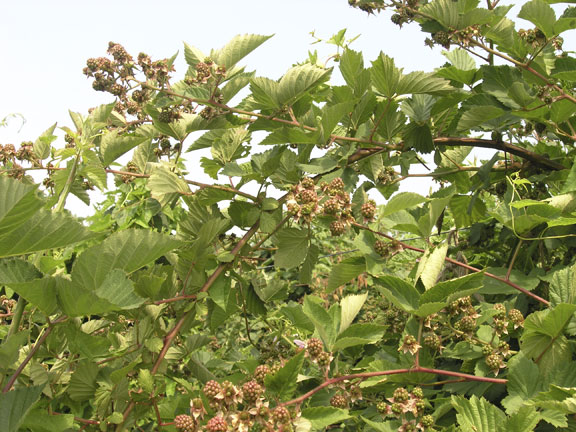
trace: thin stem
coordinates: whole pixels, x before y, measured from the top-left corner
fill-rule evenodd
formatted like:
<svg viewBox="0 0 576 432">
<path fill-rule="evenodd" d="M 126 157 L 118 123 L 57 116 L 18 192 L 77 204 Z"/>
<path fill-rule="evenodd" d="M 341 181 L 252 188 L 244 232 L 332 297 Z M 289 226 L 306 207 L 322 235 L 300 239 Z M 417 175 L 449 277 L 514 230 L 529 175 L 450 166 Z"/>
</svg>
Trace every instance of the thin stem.
<svg viewBox="0 0 576 432">
<path fill-rule="evenodd" d="M 505 379 L 482 377 L 458 372 L 443 370 L 420 367 L 415 367 L 408 369 L 399 369 L 382 371 L 366 372 L 342 376 L 329 379 L 323 382 L 323 383 L 297 398 L 278 404 L 284 406 L 299 404 L 323 389 L 331 386 L 339 382 L 360 379 L 364 379 L 374 377 L 390 375 L 416 373 L 426 373 L 439 375 L 452 376 L 468 381 L 485 382 L 497 384 L 505 384 L 509 381 Z"/>
<path fill-rule="evenodd" d="M 520 239 L 515 249 L 508 268 L 506 275 L 506 280 L 510 280 L 510 275 L 518 255 L 521 247 L 524 241 Z"/>
<path fill-rule="evenodd" d="M 75 157 L 68 177 L 65 184 L 63 189 L 58 199 L 58 201 L 54 210 L 57 212 L 62 211 L 64 208 L 68 194 L 69 194 L 76 175 L 77 166 L 80 160 L 80 153 L 78 152 Z"/>
<path fill-rule="evenodd" d="M 3 343 L 5 343 L 9 340 L 11 336 L 18 332 L 27 303 L 23 297 L 19 297 L 18 301 L 14 310 L 12 320 L 7 334 L 5 338 Z"/>
</svg>

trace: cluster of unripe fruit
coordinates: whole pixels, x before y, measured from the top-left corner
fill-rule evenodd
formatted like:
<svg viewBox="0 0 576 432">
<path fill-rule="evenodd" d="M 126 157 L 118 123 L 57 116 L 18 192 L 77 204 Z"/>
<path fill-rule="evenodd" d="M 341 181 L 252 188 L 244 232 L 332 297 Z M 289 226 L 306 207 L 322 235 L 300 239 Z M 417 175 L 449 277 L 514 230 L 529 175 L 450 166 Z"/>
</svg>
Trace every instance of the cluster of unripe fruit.
<svg viewBox="0 0 576 432">
<path fill-rule="evenodd" d="M 377 409 L 380 414 L 384 416 L 391 416 L 399 418 L 403 423 L 398 430 L 405 431 L 433 431 L 432 427 L 434 423 L 434 418 L 430 415 L 425 415 L 424 413 L 428 403 L 424 397 L 423 390 L 419 387 L 415 387 L 409 392 L 405 387 L 399 387 L 395 389 L 392 397 L 386 399 L 389 403 L 382 401 L 377 404 Z"/>
<path fill-rule="evenodd" d="M 153 61 L 146 53 L 140 53 L 135 61 L 122 45 L 110 41 L 107 52 L 112 58 L 103 57 L 89 58 L 83 71 L 85 75 L 94 79 L 93 86 L 94 90 L 110 93 L 118 98 L 114 109 L 121 114 L 125 113 L 136 116 L 139 120 L 147 117 L 142 109 L 145 104 L 150 101 L 153 95 L 151 91 L 144 87 L 131 91 L 134 82 L 138 82 L 136 75 L 141 71 L 145 81 L 161 86 L 166 85 L 170 78 L 170 73 L 175 69 L 167 59 Z"/>
<path fill-rule="evenodd" d="M 206 382 L 203 389 L 203 398 L 194 398 L 190 404 L 190 414 L 182 414 L 175 417 L 174 422 L 175 427 L 183 432 L 197 432 L 201 431 L 212 432 L 241 431 L 258 430 L 283 432 L 292 431 L 292 421 L 296 416 L 286 406 L 278 405 L 274 408 L 269 407 L 270 403 L 266 400 L 264 382 L 266 376 L 275 372 L 275 368 L 264 365 L 257 367 L 253 374 L 252 379 L 239 386 L 227 381 L 220 382 L 213 380 Z M 211 417 L 206 420 L 209 408 Z"/>
<path fill-rule="evenodd" d="M 524 321 L 522 313 L 517 309 L 511 309 L 507 311 L 505 306 L 501 304 L 494 304 L 492 315 L 492 322 L 487 321 L 483 324 L 492 326 L 493 338 L 489 343 L 476 338 L 476 332 L 479 327 L 478 320 L 481 316 L 471 302 L 471 297 L 462 297 L 452 303 L 442 311 L 427 318 L 425 326 L 428 330 L 423 334 L 422 345 L 436 352 L 441 352 L 443 348 L 443 342 L 450 340 L 455 342 L 464 340 L 481 347 L 485 362 L 492 373 L 498 375 L 499 371 L 506 366 L 505 359 L 512 355 L 508 342 L 500 339 L 503 335 L 507 335 L 509 331 L 522 326 Z"/>
<path fill-rule="evenodd" d="M 353 214 L 349 193 L 345 191 L 344 181 L 339 177 L 333 179 L 330 183 L 324 182 L 317 186 L 312 178 L 303 178 L 300 183 L 294 186 L 288 195 L 286 203 L 288 213 L 296 220 L 310 224 L 314 218 L 318 216 L 324 216 L 332 219 L 329 228 L 332 235 L 337 236 L 344 234 L 349 226 L 356 221 Z M 361 213 L 365 221 L 369 221 L 373 220 L 376 213 L 376 204 L 372 199 L 361 205 Z"/>
</svg>

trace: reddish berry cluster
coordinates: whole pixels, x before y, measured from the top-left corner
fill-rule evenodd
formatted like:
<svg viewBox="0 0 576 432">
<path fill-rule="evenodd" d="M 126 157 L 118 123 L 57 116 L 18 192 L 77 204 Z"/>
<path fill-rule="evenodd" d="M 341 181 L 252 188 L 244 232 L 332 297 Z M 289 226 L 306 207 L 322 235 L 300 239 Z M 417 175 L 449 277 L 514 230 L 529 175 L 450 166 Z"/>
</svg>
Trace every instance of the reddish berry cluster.
<svg viewBox="0 0 576 432">
<path fill-rule="evenodd" d="M 191 416 L 182 414 L 184 415 L 179 415 L 175 417 L 174 421 L 174 425 L 175 427 L 183 432 L 194 432 L 196 428 L 196 424 L 194 420 Z"/>
</svg>

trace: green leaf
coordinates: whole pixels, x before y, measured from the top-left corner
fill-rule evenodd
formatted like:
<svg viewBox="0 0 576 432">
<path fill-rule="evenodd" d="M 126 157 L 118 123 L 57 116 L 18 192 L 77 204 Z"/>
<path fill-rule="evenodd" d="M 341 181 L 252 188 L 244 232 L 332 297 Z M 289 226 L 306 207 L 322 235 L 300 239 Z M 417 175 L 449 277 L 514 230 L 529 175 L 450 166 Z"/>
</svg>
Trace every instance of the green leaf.
<svg viewBox="0 0 576 432">
<path fill-rule="evenodd" d="M 350 295 L 345 297 L 340 301 L 341 311 L 340 327 L 339 332 L 341 333 L 348 328 L 360 311 L 366 300 L 369 294 L 365 293 L 364 294 Z"/>
<path fill-rule="evenodd" d="M 387 216 L 396 212 L 413 208 L 427 200 L 428 199 L 416 193 L 412 192 L 402 192 L 393 196 L 388 202 L 382 211 L 382 216 Z"/>
<path fill-rule="evenodd" d="M 529 432 L 533 431 L 538 424 L 542 418 L 539 412 L 533 409 L 534 408 L 529 406 L 525 406 L 521 408 L 509 418 L 504 429 L 508 432 Z"/>
<path fill-rule="evenodd" d="M 315 133 L 308 132 L 292 127 L 281 127 L 272 132 L 259 143 L 261 145 L 290 144 L 317 144 L 317 137 Z"/>
<path fill-rule="evenodd" d="M 124 134 L 120 135 L 116 129 L 102 135 L 100 146 L 100 151 L 102 155 L 102 163 L 107 166 L 125 153 L 148 140 L 150 138 L 143 136 Z"/>
<path fill-rule="evenodd" d="M 14 390 L 0 394 L 0 430 L 7 432 L 17 432 L 21 424 L 25 419 L 30 409 L 39 399 L 44 387 L 45 386 L 22 387 L 18 387 Z"/>
<path fill-rule="evenodd" d="M 112 270 L 119 269 L 127 273 L 131 273 L 183 244 L 167 235 L 151 231 L 135 230 L 126 230 L 112 234 L 104 241 L 85 250 L 77 259 L 72 270 L 72 281 L 77 285 L 89 290 L 95 290 L 100 288 Z"/>
<path fill-rule="evenodd" d="M 449 303 L 458 298 L 469 295 L 481 288 L 484 277 L 484 273 L 481 272 L 468 275 L 458 278 L 438 283 L 434 286 L 423 293 L 420 299 L 420 304 L 439 302 Z"/>
<path fill-rule="evenodd" d="M 241 201 L 233 201 L 228 209 L 228 213 L 232 221 L 236 226 L 243 227 L 247 227 L 251 226 L 256 223 L 260 216 L 260 209 L 256 205 Z"/>
<path fill-rule="evenodd" d="M 373 429 L 379 432 L 395 432 L 397 429 L 390 424 L 390 422 L 376 422 L 363 417 L 360 418 L 369 426 Z"/>
<path fill-rule="evenodd" d="M 567 193 L 576 191 L 576 158 L 575 158 L 572 164 L 572 166 L 569 174 L 563 186 L 562 185 L 561 193 L 563 194 L 567 194 Z"/>
<path fill-rule="evenodd" d="M 312 425 L 313 430 L 321 430 L 330 425 L 338 423 L 350 418 L 350 416 L 347 410 L 331 407 L 313 407 L 311 408 L 307 408 L 302 410 L 301 414 L 305 419 L 309 420 Z"/>
<path fill-rule="evenodd" d="M 449 207 L 455 222 L 457 228 L 467 227 L 480 220 L 486 216 L 486 206 L 482 200 L 478 197 L 473 197 L 469 195 L 454 195 L 450 200 Z"/>
<path fill-rule="evenodd" d="M 274 375 L 266 375 L 265 382 L 266 389 L 276 396 L 281 400 L 288 400 L 293 394 L 297 386 L 297 378 L 303 365 L 305 352 L 303 349 L 302 351 L 292 358 L 280 369 Z"/>
<path fill-rule="evenodd" d="M 483 66 L 481 69 L 483 76 L 482 89 L 487 93 L 497 98 L 500 102 L 513 109 L 519 109 L 525 105 L 519 104 L 518 101 L 511 97 L 510 90 L 517 86 L 516 92 L 523 90 L 526 97 L 531 98 L 528 94 L 529 87 L 522 79 L 521 73 L 516 69 L 509 66 Z"/>
<path fill-rule="evenodd" d="M 47 159 L 50 155 L 51 143 L 57 139 L 57 136 L 54 135 L 54 131 L 56 127 L 57 123 L 55 123 L 40 135 L 34 143 L 33 149 L 35 156 L 42 160 Z"/>
<path fill-rule="evenodd" d="M 468 400 L 461 396 L 452 396 L 451 401 L 453 406 L 457 412 L 457 419 L 462 432 L 493 432 L 504 431 L 503 427 L 506 425 L 506 417 L 503 412 L 484 398 L 478 398 L 475 394 Z"/>
<path fill-rule="evenodd" d="M 45 210 L 40 210 L 22 224 L 15 230 L 0 236 L 0 257 L 12 256 L 56 248 L 66 246 L 92 237 L 93 235 L 88 229 L 84 227 L 73 218 L 62 213 L 55 213 Z"/>
<path fill-rule="evenodd" d="M 284 228 L 276 235 L 278 243 L 278 250 L 274 256 L 275 266 L 278 268 L 292 268 L 301 264 L 305 259 L 308 251 L 309 243 L 309 235 L 307 231 L 296 228 Z"/>
<path fill-rule="evenodd" d="M 475 106 L 465 111 L 458 123 L 457 131 L 466 131 L 475 128 L 480 125 L 481 125 L 487 121 L 492 120 L 499 117 L 505 113 L 504 110 L 495 106 L 490 105 L 488 106 Z"/>
<path fill-rule="evenodd" d="M 249 34 L 245 34 L 243 35 L 238 35 L 231 39 L 224 47 L 217 51 L 212 53 L 211 55 L 216 64 L 224 66 L 228 69 L 230 69 L 246 56 L 263 43 L 272 37 L 272 35 L 268 36 Z"/>
<path fill-rule="evenodd" d="M 334 290 L 350 281 L 366 271 L 366 262 L 364 257 L 352 257 L 344 260 L 337 264 L 332 266 L 328 280 L 328 284 L 327 288 L 330 292 Z"/>
<path fill-rule="evenodd" d="M 385 96 L 390 98 L 396 94 L 396 90 L 400 81 L 401 75 L 401 70 L 396 67 L 393 59 L 381 52 L 378 58 L 372 62 L 371 74 L 373 84 L 377 91 Z"/>
<path fill-rule="evenodd" d="M 336 338 L 337 332 L 334 321 L 330 315 L 321 304 L 322 300 L 317 297 L 309 295 L 305 297 L 303 305 L 303 311 L 313 323 L 317 332 L 326 345 L 326 346 L 330 348 Z"/>
<path fill-rule="evenodd" d="M 194 66 L 198 63 L 203 61 L 207 57 L 200 50 L 184 42 L 184 47 L 185 59 L 189 66 Z"/>
<path fill-rule="evenodd" d="M 315 328 L 313 323 L 303 311 L 302 305 L 298 304 L 282 307 L 279 312 L 289 320 L 290 320 L 295 327 L 302 329 L 312 334 Z"/>
<path fill-rule="evenodd" d="M 80 361 L 76 369 L 72 374 L 67 391 L 67 393 L 73 401 L 86 401 L 92 399 L 97 388 L 96 379 L 98 375 L 98 366 L 94 363 L 87 361 Z"/>
<path fill-rule="evenodd" d="M 93 183 L 103 192 L 107 187 L 107 175 L 105 169 L 95 152 L 87 149 L 82 152 L 83 162 L 80 173 Z"/>
<path fill-rule="evenodd" d="M 291 105 L 295 102 L 307 92 L 328 79 L 331 71 L 307 64 L 292 67 L 280 80 L 277 88 L 276 99 L 279 105 Z"/>
<path fill-rule="evenodd" d="M 27 282 L 41 277 L 42 275 L 33 264 L 22 259 L 12 258 L 14 259 L 6 259 L 0 260 L 0 285 L 9 285 L 13 283 L 18 283 Z"/>
<path fill-rule="evenodd" d="M 418 272 L 420 279 L 424 285 L 425 289 L 428 290 L 435 285 L 441 272 L 444 267 L 444 263 L 448 249 L 448 243 L 443 244 L 438 246 L 431 251 L 429 249 L 423 256 L 419 263 Z"/>
<path fill-rule="evenodd" d="M 551 371 L 556 367 L 571 360 L 572 355 L 572 351 L 564 334 L 565 329 L 572 318 L 576 309 L 576 305 L 570 304 L 559 304 L 554 309 L 535 312 L 528 316 L 524 323 L 524 332 L 520 340 L 522 351 L 528 356 L 536 360 L 543 371 Z"/>
<path fill-rule="evenodd" d="M 385 326 L 374 324 L 353 324 L 344 331 L 339 334 L 331 350 L 337 351 L 354 346 L 378 343 L 384 335 L 386 328 Z"/>
<path fill-rule="evenodd" d="M 426 154 L 431 152 L 435 149 L 434 142 L 430 128 L 427 124 L 421 125 L 414 123 L 409 123 L 403 134 L 403 139 L 407 147 L 416 151 L 417 152 Z"/>
<path fill-rule="evenodd" d="M 508 376 L 507 388 L 508 394 L 502 401 L 502 404 L 505 408 L 508 415 L 518 412 L 524 404 L 538 394 L 543 388 L 543 384 L 538 367 L 533 361 L 526 356 L 524 352 L 520 352 L 509 360 L 507 366 L 509 371 Z"/>
<path fill-rule="evenodd" d="M 433 96 L 421 94 L 415 94 L 412 98 L 404 100 L 401 105 L 402 111 L 414 122 L 419 125 L 421 125 L 430 119 L 432 108 L 437 100 Z"/>
<path fill-rule="evenodd" d="M 35 187 L 5 176 L 0 176 L 0 237 L 20 226 L 33 216 L 43 206 L 43 202 L 37 197 L 37 192 Z"/>
<path fill-rule="evenodd" d="M 344 79 L 349 86 L 354 89 L 355 94 L 360 95 L 364 93 L 370 84 L 370 77 L 371 79 L 370 71 L 365 69 L 362 53 L 354 51 L 349 49 L 345 49 L 340 58 L 340 71 Z"/>
<path fill-rule="evenodd" d="M 22 429 L 24 429 L 36 432 L 48 432 L 73 430 L 74 422 L 74 414 L 62 414 L 56 415 L 48 413 L 47 410 L 40 408 L 35 408 L 25 418 L 21 426 Z"/>
<path fill-rule="evenodd" d="M 1 369 L 6 369 L 10 367 L 17 361 L 19 356 L 19 352 L 22 347 L 28 343 L 30 335 L 30 331 L 19 331 L 8 338 L 4 337 L 2 344 L 0 344 L 0 361 Z"/>
<path fill-rule="evenodd" d="M 58 307 L 57 298 L 58 291 L 64 286 L 71 283 L 69 281 L 59 277 L 46 277 L 44 278 L 7 284 L 17 293 L 33 305 L 39 308 L 40 310 L 49 315 L 55 313 Z"/>
<path fill-rule="evenodd" d="M 545 34 L 548 39 L 555 35 L 554 27 L 556 23 L 556 16 L 554 10 L 544 0 L 531 0 L 523 5 L 518 15 L 519 18 L 525 19 L 531 22 Z"/>
<path fill-rule="evenodd" d="M 410 284 L 399 278 L 392 276 L 381 276 L 375 280 L 378 285 L 378 290 L 391 302 L 397 307 L 407 312 L 413 312 L 418 309 L 420 298 L 420 293 Z"/>
<path fill-rule="evenodd" d="M 565 303 L 572 304 L 576 303 L 576 279 L 574 275 L 576 271 L 576 265 L 563 268 L 555 272 L 554 273 L 550 282 L 550 300 L 553 307 L 561 303 Z"/>
<path fill-rule="evenodd" d="M 442 94 L 454 90 L 448 81 L 431 73 L 427 73 L 419 71 L 416 71 L 402 76 L 396 89 L 396 94 L 400 95 L 409 94 Z"/>
<path fill-rule="evenodd" d="M 101 286 L 95 290 L 95 294 L 100 298 L 108 301 L 123 310 L 132 309 L 136 308 L 144 303 L 146 300 L 135 293 L 132 281 L 128 279 L 126 273 L 119 269 L 114 269 L 107 274 Z"/>
</svg>

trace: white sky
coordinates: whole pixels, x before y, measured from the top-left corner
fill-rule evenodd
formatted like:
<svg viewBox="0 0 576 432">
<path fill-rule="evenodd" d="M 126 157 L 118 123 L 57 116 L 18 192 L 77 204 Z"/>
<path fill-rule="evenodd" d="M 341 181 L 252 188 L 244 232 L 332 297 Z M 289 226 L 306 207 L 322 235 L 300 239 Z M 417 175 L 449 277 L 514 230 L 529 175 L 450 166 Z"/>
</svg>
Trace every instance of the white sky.
<svg viewBox="0 0 576 432">
<path fill-rule="evenodd" d="M 222 46 L 235 35 L 245 33 L 276 35 L 241 62 L 261 76 L 279 78 L 293 64 L 306 58 L 308 50 L 318 49 L 322 59 L 333 53 L 333 47 L 322 44 L 310 45 L 313 40 L 309 33 L 314 30 L 317 36 L 326 39 L 341 29 L 348 28 L 347 38 L 362 34 L 350 47 L 363 53 L 366 62 L 375 58 L 381 50 L 395 59 L 397 65 L 408 70 L 431 70 L 446 62 L 439 49 L 432 50 L 424 45 L 425 35 L 419 32 L 419 25 L 407 25 L 401 31 L 389 21 L 389 13 L 371 16 L 349 6 L 346 0 L 279 0 L 161 1 L 100 0 L 96 2 L 23 0 L 6 2 L 0 16 L 0 80 L 2 84 L 0 96 L 0 119 L 12 113 L 22 114 L 27 122 L 20 128 L 20 120 L 12 119 L 7 128 L 0 128 L 0 143 L 18 143 L 34 139 L 56 121 L 59 126 L 71 126 L 68 109 L 86 114 L 88 108 L 113 101 L 111 95 L 92 90 L 91 81 L 81 73 L 87 58 L 104 56 L 109 41 L 120 43 L 135 57 L 141 50 L 155 58 L 166 58 L 179 51 L 175 76 L 182 77 L 186 69 L 183 53 L 184 41 L 205 51 Z M 73 207 L 73 212 L 86 214 L 87 209 Z"/>
</svg>

